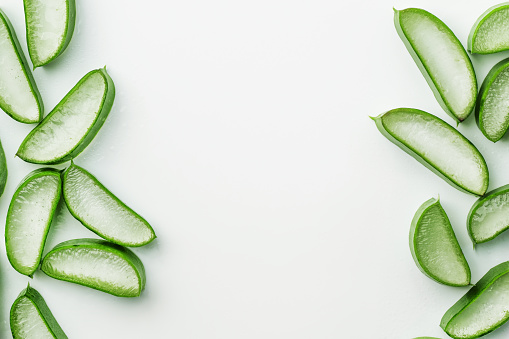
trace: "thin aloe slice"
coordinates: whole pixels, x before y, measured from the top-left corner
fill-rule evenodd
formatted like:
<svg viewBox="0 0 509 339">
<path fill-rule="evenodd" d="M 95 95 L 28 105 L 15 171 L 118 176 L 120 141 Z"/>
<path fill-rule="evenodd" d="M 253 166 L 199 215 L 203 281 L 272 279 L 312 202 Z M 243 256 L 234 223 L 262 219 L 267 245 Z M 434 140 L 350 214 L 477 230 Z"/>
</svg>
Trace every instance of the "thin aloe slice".
<svg viewBox="0 0 509 339">
<path fill-rule="evenodd" d="M 0 197 L 3 193 L 6 185 L 8 174 L 7 163 L 4 150 L 3 149 L 1 142 L 0 143 Z"/>
<path fill-rule="evenodd" d="M 147 221 L 127 206 L 114 195 L 97 180 L 94 176 L 84 169 L 71 162 L 71 166 L 65 171 L 63 178 L 63 194 L 67 207 L 73 216 L 89 229 L 103 238 L 112 242 L 125 246 L 142 246 L 152 241 L 156 237 L 154 231 Z"/>
<path fill-rule="evenodd" d="M 43 339 L 64 339 L 68 338 L 61 328 L 48 307 L 45 301 L 38 291 L 28 285 L 28 287 L 22 291 L 14 302 L 10 311 L 10 325 L 12 334 L 14 339 L 38 338 Z"/>
<path fill-rule="evenodd" d="M 408 108 L 399 108 L 384 113 L 373 119 L 381 133 L 392 142 L 411 155 L 428 168 L 455 187 L 463 191 L 477 195 L 483 195 L 488 188 L 489 176 L 487 165 L 483 157 L 473 144 L 455 129 L 437 117 L 420 110 Z"/>
<path fill-rule="evenodd" d="M 468 39 L 467 48 L 471 53 L 482 54 L 488 54 L 503 51 L 509 49 L 509 2 L 505 2 L 494 6 L 490 8 L 481 15 L 474 24 L 470 32 Z"/>
<path fill-rule="evenodd" d="M 444 314 L 440 325 L 448 335 L 454 338 L 465 338 L 463 339 L 477 338 L 495 330 L 503 324 L 509 319 L 509 261 L 499 264 L 491 269 L 457 302 Z"/>
<path fill-rule="evenodd" d="M 70 42 L 74 30 L 76 13 L 75 4 L 75 0 L 24 0 L 24 6 L 26 26 L 26 32 L 28 48 L 30 57 L 35 68 L 45 65 L 52 61 L 63 52 Z"/>
<path fill-rule="evenodd" d="M 465 120 L 474 109 L 477 92 L 477 81 L 472 64 L 465 50 L 455 35 L 442 21 L 432 14 L 424 10 L 416 8 L 409 8 L 401 11 L 395 10 L 394 22 L 398 33 L 432 90 L 436 98 L 446 113 L 459 122 Z"/>
<path fill-rule="evenodd" d="M 454 233 L 448 217 L 441 205 L 439 200 L 432 198 L 427 201 L 419 207 L 412 221 L 410 231 L 410 249 L 414 260 L 419 269 L 428 277 L 440 283 L 451 286 L 465 286 L 470 284 L 470 280 L 471 274 L 470 269 Z"/>
<path fill-rule="evenodd" d="M 146 277 L 144 267 L 140 259 L 131 251 L 124 247 L 101 240 L 93 239 L 76 239 L 61 243 L 52 249 L 44 258 L 41 265 L 41 270 L 49 276 L 57 279 L 82 285 L 121 297 L 136 297 L 140 295 L 145 286 Z"/>
<path fill-rule="evenodd" d="M 37 123 L 42 119 L 43 111 L 43 107 L 42 100 L 17 38 L 14 30 L 9 20 L 3 11 L 0 10 L 0 108 L 15 120 L 25 123 Z"/>
<path fill-rule="evenodd" d="M 31 276 L 39 266 L 45 242 L 53 217 L 61 196 L 61 176 L 59 171 L 52 169 L 37 169 L 29 174 L 20 184 L 17 189 L 12 198 L 7 214 L 5 230 L 5 240 L 7 256 L 11 264 L 19 273 Z"/>
<path fill-rule="evenodd" d="M 40 124 L 33 129 L 23 141 L 17 153 L 20 158 L 28 162 L 42 164 L 59 164 L 74 158 L 83 151 L 96 135 L 106 119 L 112 106 L 115 94 L 114 84 L 104 68 L 91 71 L 83 77 L 44 119 Z"/>
</svg>

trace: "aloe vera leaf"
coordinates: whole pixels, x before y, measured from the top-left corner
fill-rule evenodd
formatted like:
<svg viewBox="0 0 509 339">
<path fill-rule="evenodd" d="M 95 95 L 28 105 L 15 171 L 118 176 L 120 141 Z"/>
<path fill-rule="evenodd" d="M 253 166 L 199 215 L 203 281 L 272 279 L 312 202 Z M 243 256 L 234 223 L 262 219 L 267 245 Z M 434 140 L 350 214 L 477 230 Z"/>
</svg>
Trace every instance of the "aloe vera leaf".
<svg viewBox="0 0 509 339">
<path fill-rule="evenodd" d="M 482 14 L 476 21 L 471 29 L 468 39 L 467 48 L 471 53 L 478 54 L 491 54 L 509 49 L 509 2 L 505 2 L 491 7 Z"/>
</svg>

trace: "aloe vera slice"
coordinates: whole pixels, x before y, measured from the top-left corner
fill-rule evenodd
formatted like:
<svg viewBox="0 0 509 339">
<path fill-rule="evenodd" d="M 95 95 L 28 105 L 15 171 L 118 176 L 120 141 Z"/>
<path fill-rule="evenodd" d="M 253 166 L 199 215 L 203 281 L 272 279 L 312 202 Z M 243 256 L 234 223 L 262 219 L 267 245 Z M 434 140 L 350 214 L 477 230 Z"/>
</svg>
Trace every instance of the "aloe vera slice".
<svg viewBox="0 0 509 339">
<path fill-rule="evenodd" d="M 76 12 L 74 0 L 24 0 L 24 6 L 26 26 L 26 32 L 28 48 L 30 57 L 35 68 L 45 65 L 52 61 L 63 52 L 70 42 L 74 29 Z"/>
<path fill-rule="evenodd" d="M 94 176 L 84 169 L 72 163 L 70 167 L 65 171 L 63 178 L 63 193 L 64 199 L 69 210 L 73 216 L 89 229 L 105 239 L 124 246 L 142 246 L 152 241 L 156 237 L 154 231 L 147 221 L 123 203 L 98 181 Z"/>
<path fill-rule="evenodd" d="M 509 2 L 505 2 L 494 6 L 490 8 L 481 15 L 474 24 L 470 32 L 468 39 L 467 48 L 471 53 L 482 54 L 487 54 L 494 53 L 509 49 Z"/>
<path fill-rule="evenodd" d="M 43 109 L 42 100 L 17 38 L 14 30 L 9 20 L 3 11 L 0 10 L 0 108 L 15 120 L 25 123 L 37 123 L 42 119 Z"/>
<path fill-rule="evenodd" d="M 454 338 L 477 338 L 495 330 L 503 324 L 509 319 L 509 261 L 499 264 L 491 269 L 457 302 L 446 312 L 442 318 L 440 325 L 448 335 Z"/>
<path fill-rule="evenodd" d="M 21 182 L 13 196 L 7 214 L 5 230 L 5 239 L 7 256 L 11 264 L 19 273 L 31 276 L 39 266 L 43 249 L 52 219 L 60 199 L 62 189 L 60 172 L 53 169 L 39 169 L 32 172 Z"/>
<path fill-rule="evenodd" d="M 12 305 L 10 312 L 10 321 L 11 331 L 14 339 L 36 338 L 61 339 L 66 339 L 67 337 L 57 322 L 45 301 L 38 291 L 28 285 L 28 287 L 22 291 Z"/>
<path fill-rule="evenodd" d="M 44 119 L 41 123 L 32 130 L 24 140 L 18 150 L 17 155 L 22 159 L 28 162 L 42 164 L 58 164 L 72 159 L 82 152 L 96 135 L 106 119 L 112 106 L 115 94 L 114 84 L 104 68 L 91 71 L 83 77 Z"/>
<path fill-rule="evenodd" d="M 442 21 L 432 14 L 424 10 L 416 8 L 409 8 L 401 11 L 395 10 L 394 22 L 398 33 L 432 90 L 437 100 L 447 114 L 459 122 L 465 120 L 474 109 L 477 92 L 477 81 L 472 64 L 465 50 L 455 35 Z"/>
<path fill-rule="evenodd" d="M 477 195 L 483 195 L 488 188 L 489 176 L 487 165 L 483 157 L 473 144 L 455 129 L 440 119 L 430 114 L 420 110 L 408 108 L 398 108 L 384 113 L 373 119 L 381 133 L 392 142 L 411 155 L 428 168 L 455 187 L 463 191 Z"/>
<path fill-rule="evenodd" d="M 76 239 L 63 242 L 53 248 L 44 258 L 41 265 L 41 270 L 49 276 L 53 278 L 86 286 L 120 297 L 136 297 L 140 295 L 145 286 L 146 277 L 144 267 L 140 259 L 131 251 L 124 247 L 101 240 L 93 239 Z"/>
<path fill-rule="evenodd" d="M 432 198 L 427 201 L 419 207 L 412 221 L 410 231 L 410 249 L 415 262 L 419 269 L 428 277 L 440 283 L 451 286 L 465 286 L 469 284 L 471 275 L 470 269 L 458 242 L 446 213 L 442 207 L 439 200 Z"/>
</svg>

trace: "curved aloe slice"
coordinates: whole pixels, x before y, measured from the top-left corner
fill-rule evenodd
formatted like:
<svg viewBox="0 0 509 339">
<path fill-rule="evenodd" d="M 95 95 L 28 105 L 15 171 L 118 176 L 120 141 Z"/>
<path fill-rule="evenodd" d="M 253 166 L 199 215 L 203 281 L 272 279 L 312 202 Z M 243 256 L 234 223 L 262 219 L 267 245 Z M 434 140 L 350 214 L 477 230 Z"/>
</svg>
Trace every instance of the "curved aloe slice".
<svg viewBox="0 0 509 339">
<path fill-rule="evenodd" d="M 430 114 L 420 110 L 407 108 L 399 108 L 387 112 L 373 119 L 381 133 L 398 146 L 411 155 L 428 168 L 455 187 L 463 191 L 477 195 L 483 195 L 487 190 L 489 179 L 488 169 L 484 159 L 475 146 L 456 130 L 442 120 Z"/>
<path fill-rule="evenodd" d="M 4 150 L 3 149 L 1 142 L 0 143 L 0 197 L 3 193 L 6 185 L 8 174 L 7 164 Z"/>
<path fill-rule="evenodd" d="M 0 10 L 0 108 L 17 121 L 25 123 L 36 123 L 41 120 L 43 112 L 43 107 L 42 100 L 34 80 L 12 26 L 5 13 Z"/>
<path fill-rule="evenodd" d="M 483 134 L 490 140 L 495 142 L 501 139 L 509 127 L 509 102 L 504 98 L 509 98 L 509 58 L 500 62 L 493 67 L 488 74 L 482 84 L 476 106 L 476 121 Z"/>
<path fill-rule="evenodd" d="M 145 273 L 143 265 L 139 258 L 130 250 L 121 246 L 97 239 L 77 239 L 61 243 L 54 248 L 44 257 L 41 267 L 42 271 L 53 278 L 86 286 L 117 296 L 126 297 L 138 297 L 145 286 Z"/>
<path fill-rule="evenodd" d="M 509 49 L 509 1 L 490 8 L 480 16 L 474 24 L 469 34 L 467 48 L 471 53 L 484 54 L 494 53 Z"/>
<path fill-rule="evenodd" d="M 491 269 L 457 302 L 444 314 L 440 325 L 448 335 L 454 338 L 477 338 L 495 330 L 509 319 L 509 261 L 499 264 Z"/>
<path fill-rule="evenodd" d="M 14 194 L 10 204 L 6 219 L 5 234 L 6 252 L 11 265 L 20 273 L 30 276 L 34 273 L 40 263 L 42 253 L 50 225 L 61 195 L 61 181 L 60 172 L 52 169 L 39 169 L 30 173 L 21 183 Z"/>
<path fill-rule="evenodd" d="M 63 193 L 66 204 L 71 214 L 89 229 L 105 239 L 118 244 L 126 246 L 141 246 L 150 242 L 156 237 L 154 231 L 148 222 L 123 203 L 100 183 L 95 177 L 84 169 L 72 163 L 70 167 L 65 171 L 63 178 Z"/>
<path fill-rule="evenodd" d="M 67 337 L 57 322 L 47 305 L 45 301 L 38 291 L 28 285 L 20 294 L 13 304 L 10 311 L 10 323 L 12 335 L 14 339 L 35 338 L 45 338 L 66 339 Z"/>
<path fill-rule="evenodd" d="M 44 119 L 40 124 L 33 129 L 23 141 L 17 153 L 20 158 L 28 162 L 43 164 L 58 164 L 73 159 L 91 142 L 103 124 L 109 113 L 113 103 L 115 92 L 113 83 L 105 69 L 98 69 L 90 72 L 83 77 Z"/>
<path fill-rule="evenodd" d="M 438 199 L 432 198 L 420 206 L 412 220 L 410 232 L 410 249 L 415 262 L 419 269 L 428 277 L 442 284 L 453 286 L 465 286 L 470 284 L 470 269 L 457 240 L 448 218 Z"/>
<path fill-rule="evenodd" d="M 52 61 L 64 51 L 70 41 L 74 30 L 76 13 L 74 0 L 24 0 L 24 7 L 25 13 L 27 41 L 30 57 L 35 68 L 45 65 Z"/>
<path fill-rule="evenodd" d="M 446 113 L 459 122 L 465 120 L 474 108 L 477 92 L 477 81 L 472 64 L 464 48 L 454 34 L 442 21 L 432 14 L 424 10 L 415 8 L 410 8 L 401 11 L 395 10 L 394 20 L 397 31 L 432 90 L 436 98 Z"/>
</svg>

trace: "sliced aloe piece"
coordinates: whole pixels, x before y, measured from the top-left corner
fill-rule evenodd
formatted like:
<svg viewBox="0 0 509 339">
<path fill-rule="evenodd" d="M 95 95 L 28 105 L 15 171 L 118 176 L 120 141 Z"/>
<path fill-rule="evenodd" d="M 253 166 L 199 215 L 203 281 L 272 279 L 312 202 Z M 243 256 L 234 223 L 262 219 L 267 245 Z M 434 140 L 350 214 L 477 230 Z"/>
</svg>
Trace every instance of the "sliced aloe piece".
<svg viewBox="0 0 509 339">
<path fill-rule="evenodd" d="M 17 153 L 20 158 L 28 162 L 42 164 L 58 164 L 72 159 L 82 152 L 95 136 L 103 124 L 109 113 L 113 103 L 115 92 L 113 83 L 105 69 L 97 69 L 86 74 L 43 120 L 40 124 L 33 129 L 23 141 Z"/>
<path fill-rule="evenodd" d="M 448 335 L 454 338 L 477 338 L 495 330 L 503 324 L 509 319 L 509 261 L 499 264 L 491 269 L 457 302 L 444 314 L 440 325 Z"/>
<path fill-rule="evenodd" d="M 63 339 L 67 337 L 57 322 L 47 305 L 45 301 L 38 291 L 28 285 L 28 287 L 22 291 L 13 304 L 10 311 L 10 325 L 12 334 L 14 339 L 36 338 Z"/>
<path fill-rule="evenodd" d="M 412 221 L 410 231 L 410 245 L 411 253 L 416 264 L 423 273 L 430 278 L 440 283 L 451 286 L 465 286 L 470 284 L 471 271 L 468 264 L 459 245 L 448 217 L 441 205 L 439 200 L 432 198 L 427 201 L 419 207 Z"/>
<path fill-rule="evenodd" d="M 145 272 L 141 260 L 130 250 L 121 246 L 97 239 L 77 239 L 61 243 L 54 248 L 44 257 L 41 267 L 42 271 L 53 278 L 86 286 L 117 296 L 126 297 L 138 297 L 145 286 Z"/>
<path fill-rule="evenodd" d="M 459 122 L 465 120 L 474 109 L 477 92 L 477 81 L 472 64 L 464 48 L 454 34 L 442 21 L 432 14 L 424 10 L 415 8 L 409 8 L 401 11 L 395 10 L 394 22 L 398 33 L 432 90 L 436 98 L 446 113 Z"/>
<path fill-rule="evenodd" d="M 487 165 L 483 157 L 473 144 L 469 141 L 455 129 L 440 119 L 430 114 L 420 110 L 407 108 L 399 108 L 387 112 L 373 119 L 381 133 L 398 146 L 411 155 L 428 168 L 455 187 L 463 191 L 477 195 L 483 195 L 488 188 L 489 176 Z"/>
<path fill-rule="evenodd" d="M 27 41 L 30 57 L 35 68 L 45 65 L 52 61 L 64 51 L 70 41 L 74 30 L 76 10 L 75 9 L 75 0 L 24 0 L 24 4 Z"/>
<path fill-rule="evenodd" d="M 61 179 L 60 172 L 53 169 L 39 169 L 32 172 L 21 182 L 12 198 L 6 218 L 5 235 L 6 250 L 8 258 L 12 266 L 19 272 L 26 275 L 31 276 L 39 266 L 43 249 L 51 222 L 61 196 Z"/>
<path fill-rule="evenodd" d="M 6 185 L 8 174 L 7 164 L 4 150 L 3 149 L 1 142 L 0 143 L 0 197 L 3 193 Z"/>
<path fill-rule="evenodd" d="M 103 238 L 112 242 L 125 246 L 142 246 L 152 241 L 156 237 L 154 231 L 147 221 L 123 203 L 98 181 L 94 176 L 84 169 L 72 163 L 70 167 L 65 171 L 63 178 L 63 195 L 67 206 L 72 215 L 85 226 Z"/>
<path fill-rule="evenodd" d="M 20 122 L 27 123 L 37 123 L 42 119 L 43 109 L 42 100 L 17 38 L 14 30 L 9 20 L 3 11 L 0 10 L 0 108 L 14 119 Z"/>
<path fill-rule="evenodd" d="M 490 8 L 481 15 L 474 24 L 470 32 L 468 39 L 467 48 L 471 53 L 484 54 L 494 53 L 509 49 L 509 2 L 505 2 L 497 5 Z"/>
</svg>

